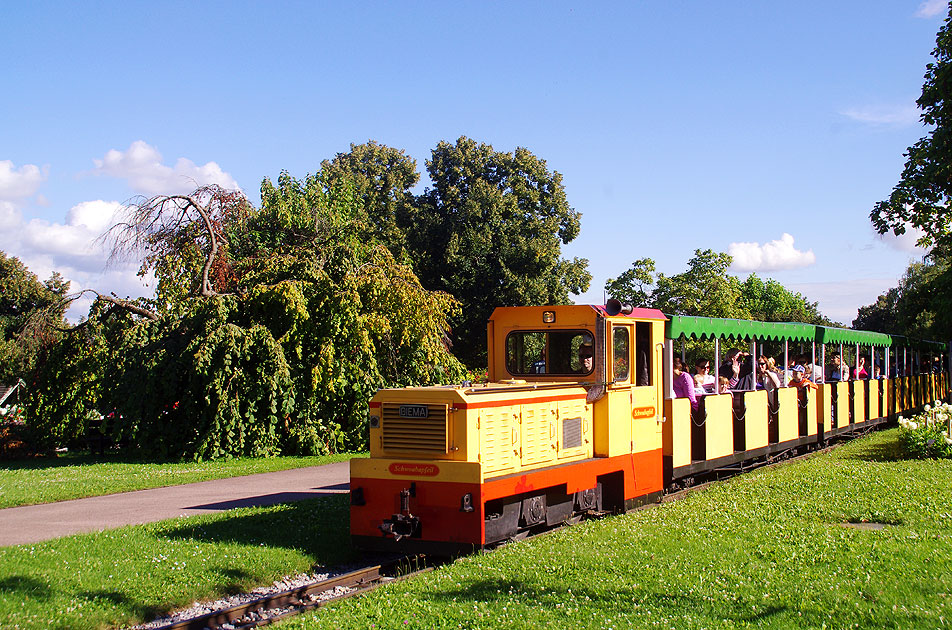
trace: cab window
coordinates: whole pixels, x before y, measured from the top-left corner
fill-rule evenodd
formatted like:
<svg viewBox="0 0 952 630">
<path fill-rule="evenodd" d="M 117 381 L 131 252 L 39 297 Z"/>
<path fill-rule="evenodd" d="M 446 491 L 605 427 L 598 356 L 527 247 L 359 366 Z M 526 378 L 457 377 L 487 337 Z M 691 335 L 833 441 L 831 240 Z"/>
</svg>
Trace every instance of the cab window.
<svg viewBox="0 0 952 630">
<path fill-rule="evenodd" d="M 549 331 L 515 331 L 508 334 L 506 340 L 506 366 L 510 374 L 520 376 L 544 374 L 549 375 L 586 375 L 594 372 L 594 336 L 587 330 L 551 330 Z"/>
<path fill-rule="evenodd" d="M 622 382 L 628 380 L 630 371 L 630 336 L 628 327 L 614 327 L 612 334 L 613 362 L 613 380 L 616 382 Z"/>
<path fill-rule="evenodd" d="M 635 381 L 637 386 L 648 386 L 653 384 L 652 355 L 651 330 L 651 324 L 648 322 L 637 322 L 635 330 Z"/>
</svg>

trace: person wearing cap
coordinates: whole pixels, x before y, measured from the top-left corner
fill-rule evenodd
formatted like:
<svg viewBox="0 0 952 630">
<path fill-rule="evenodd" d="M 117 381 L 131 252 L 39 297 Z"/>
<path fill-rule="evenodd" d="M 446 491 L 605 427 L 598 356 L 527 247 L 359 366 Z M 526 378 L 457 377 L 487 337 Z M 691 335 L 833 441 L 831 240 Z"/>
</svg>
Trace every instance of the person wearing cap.
<svg viewBox="0 0 952 630">
<path fill-rule="evenodd" d="M 788 385 L 789 387 L 805 388 L 809 389 L 811 388 L 815 389 L 816 385 L 804 376 L 805 368 L 800 365 L 795 365 L 792 369 L 792 377 Z"/>
</svg>

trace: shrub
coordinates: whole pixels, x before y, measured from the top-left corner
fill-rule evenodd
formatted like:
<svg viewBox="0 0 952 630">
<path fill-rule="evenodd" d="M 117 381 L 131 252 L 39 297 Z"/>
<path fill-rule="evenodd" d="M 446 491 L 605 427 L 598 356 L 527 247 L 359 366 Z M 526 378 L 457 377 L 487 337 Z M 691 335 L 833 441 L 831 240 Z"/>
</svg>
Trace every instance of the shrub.
<svg viewBox="0 0 952 630">
<path fill-rule="evenodd" d="M 899 417 L 901 443 L 907 456 L 919 459 L 934 458 L 952 458 L 952 405 L 936 401 L 934 405 L 925 405 L 923 412 L 914 416 L 910 419 Z"/>
</svg>

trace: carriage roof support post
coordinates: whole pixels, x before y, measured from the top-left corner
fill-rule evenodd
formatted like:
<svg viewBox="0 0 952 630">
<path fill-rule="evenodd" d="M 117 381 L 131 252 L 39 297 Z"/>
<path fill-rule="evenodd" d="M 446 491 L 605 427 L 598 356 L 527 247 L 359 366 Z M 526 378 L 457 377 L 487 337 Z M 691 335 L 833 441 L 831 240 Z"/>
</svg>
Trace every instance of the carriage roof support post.
<svg viewBox="0 0 952 630">
<path fill-rule="evenodd" d="M 858 343 L 855 344 L 854 363 L 854 370 L 855 378 L 859 380 L 859 366 L 860 344 Z"/>
<path fill-rule="evenodd" d="M 825 368 L 826 370 L 825 349 L 825 343 L 821 345 L 821 372 L 823 379 L 824 384 L 826 381 Z M 815 345 L 814 348 L 815 350 Z"/>
<path fill-rule="evenodd" d="M 715 349 L 715 360 L 713 372 L 714 374 L 714 393 L 717 394 L 719 393 L 720 360 L 720 337 L 714 337 Z"/>
<path fill-rule="evenodd" d="M 792 377 L 788 374 L 789 360 L 789 343 L 786 338 L 784 341 L 784 354 L 783 377 L 781 385 L 784 387 L 788 386 L 789 379 Z"/>
<path fill-rule="evenodd" d="M 757 343 L 755 338 L 752 338 L 750 343 L 752 362 L 752 368 L 754 377 L 753 382 L 753 391 L 756 391 L 757 375 L 756 369 L 757 363 Z"/>
<path fill-rule="evenodd" d="M 885 379 L 890 379 L 890 348 L 886 345 L 884 353 L 884 367 L 882 375 Z"/>
<path fill-rule="evenodd" d="M 673 385 L 673 340 L 669 339 L 665 339 L 664 345 L 663 364 L 663 374 L 665 398 L 674 398 Z"/>
<path fill-rule="evenodd" d="M 816 376 L 816 345 L 815 341 L 811 341 L 811 377 L 814 382 L 820 381 L 821 383 L 823 378 L 819 379 Z"/>
</svg>

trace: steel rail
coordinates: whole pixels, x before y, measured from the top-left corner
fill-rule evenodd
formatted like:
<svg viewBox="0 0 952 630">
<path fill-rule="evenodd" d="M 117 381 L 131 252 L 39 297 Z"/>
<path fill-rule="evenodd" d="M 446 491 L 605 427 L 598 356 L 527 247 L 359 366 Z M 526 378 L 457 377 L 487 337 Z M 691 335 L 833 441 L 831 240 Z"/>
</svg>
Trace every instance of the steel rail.
<svg viewBox="0 0 952 630">
<path fill-rule="evenodd" d="M 219 628 L 226 624 L 235 629 L 252 628 L 269 624 L 280 619 L 312 609 L 368 591 L 386 582 L 402 579 L 431 570 L 429 566 L 402 574 L 398 577 L 393 576 L 400 568 L 413 565 L 415 557 L 404 557 L 392 561 L 367 567 L 281 592 L 269 594 L 247 602 L 167 624 L 152 630 L 199 630 Z M 341 592 L 318 599 L 322 595 L 337 590 Z"/>
</svg>

